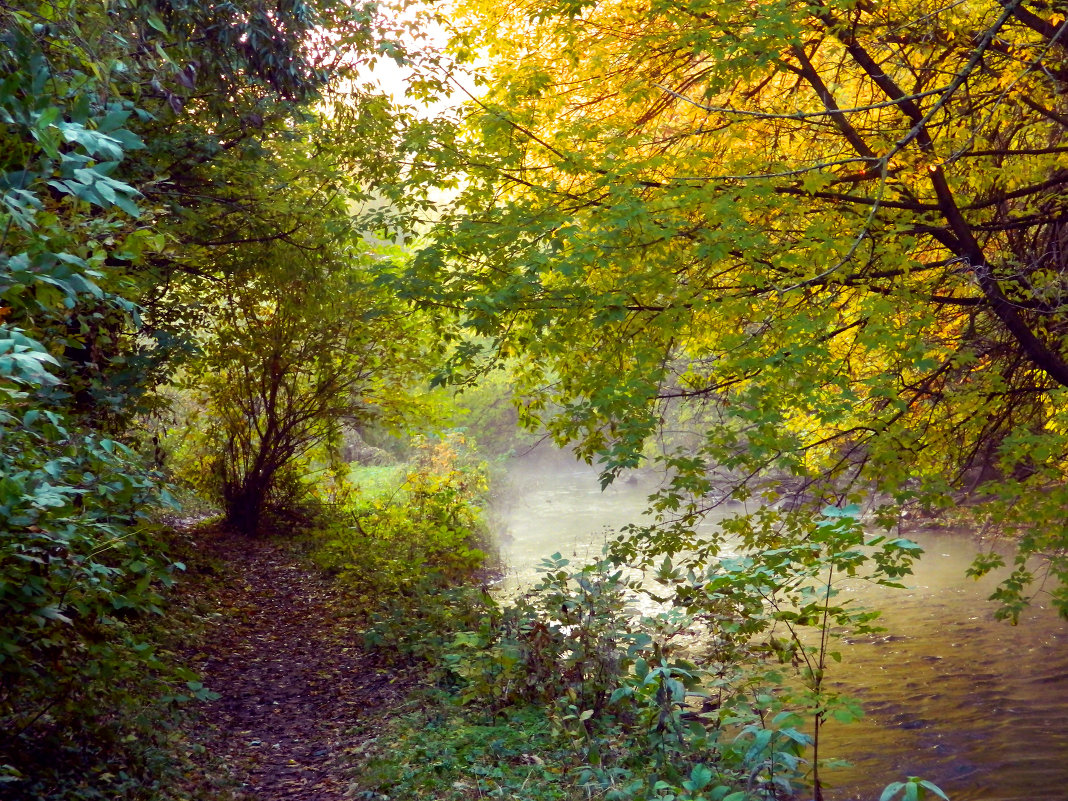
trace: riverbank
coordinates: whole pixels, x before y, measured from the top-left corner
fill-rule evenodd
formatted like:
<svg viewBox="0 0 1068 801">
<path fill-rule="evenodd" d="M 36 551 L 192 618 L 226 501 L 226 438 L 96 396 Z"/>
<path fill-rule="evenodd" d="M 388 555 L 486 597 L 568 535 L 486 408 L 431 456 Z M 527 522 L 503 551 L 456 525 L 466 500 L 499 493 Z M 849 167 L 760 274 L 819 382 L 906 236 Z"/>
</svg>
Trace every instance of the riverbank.
<svg viewBox="0 0 1068 801">
<path fill-rule="evenodd" d="M 890 632 L 851 637 L 823 650 L 825 683 L 800 686 L 789 675 L 817 652 L 792 651 L 780 628 L 794 613 L 790 607 L 770 608 L 753 593 L 767 566 L 728 558 L 696 583 L 669 565 L 655 568 L 659 588 L 691 593 L 716 584 L 700 603 L 718 603 L 698 618 L 678 603 L 661 614 L 634 602 L 638 575 L 609 562 L 585 566 L 601 543 L 572 541 L 505 598 L 482 585 L 481 470 L 436 451 L 438 458 L 324 515 L 316 532 L 257 538 L 239 537 L 212 526 L 179 530 L 170 538 L 186 568 L 168 618 L 179 624 L 167 649 L 197 673 L 181 706 L 195 715 L 168 737 L 173 749 L 164 790 L 143 786 L 120 795 L 86 790 L 78 799 L 245 801 L 395 801 L 492 797 L 545 801 L 673 799 L 677 801 L 767 801 L 810 797 L 812 705 L 824 705 L 821 758 L 856 760 L 854 772 L 820 770 L 825 800 L 878 798 L 885 786 L 915 773 L 946 787 L 954 801 L 1043 798 L 1062 778 L 1066 744 L 1056 722 L 1067 712 L 1063 642 L 1032 620 L 1015 630 L 985 614 L 946 532 L 922 541 L 929 552 L 888 616 Z M 640 507 L 646 490 L 638 484 L 595 495 L 574 475 L 558 472 L 550 479 L 523 482 L 531 497 L 515 497 L 510 513 L 543 528 L 535 547 L 544 548 L 567 520 L 591 522 L 591 541 L 604 536 L 594 496 L 615 511 Z M 872 601 L 849 583 L 836 587 L 847 604 Z M 861 536 L 847 516 L 828 519 L 840 536 Z M 867 719 L 839 728 L 836 719 L 857 717 L 856 696 L 872 711 Z M 714 647 L 693 651 L 701 631 L 719 631 Z M 532 547 L 517 524 L 506 549 Z M 928 633 L 940 650 L 908 651 Z M 970 619 L 957 626 L 952 614 L 963 602 Z"/>
<path fill-rule="evenodd" d="M 988 599 L 1003 576 L 989 575 L 978 581 L 965 574 L 976 555 L 993 544 L 959 528 L 915 529 L 910 535 L 925 551 L 899 589 L 858 581 L 836 582 L 842 603 L 882 610 L 883 633 L 849 638 L 832 646 L 842 661 L 829 660 L 824 669 L 830 691 L 859 699 L 867 715 L 846 725 L 830 719 L 821 739 L 822 757 L 853 762 L 855 767 L 825 772 L 826 798 L 841 801 L 877 799 L 885 785 L 914 774 L 933 780 L 956 801 L 1021 801 L 1057 797 L 1050 789 L 1068 784 L 1068 739 L 1060 723 L 1068 715 L 1068 625 L 1039 595 L 1016 627 L 996 618 L 998 606 Z M 606 539 L 602 520 L 618 526 L 638 522 L 650 487 L 640 484 L 621 484 L 601 493 L 594 470 L 576 463 L 545 471 L 520 466 L 511 485 L 515 489 L 500 514 L 500 524 L 510 537 L 502 548 L 511 592 L 537 580 L 536 564 L 553 545 L 567 555 L 598 555 Z M 709 519 L 711 527 L 729 514 L 743 510 L 734 509 Z"/>
<path fill-rule="evenodd" d="M 686 665 L 676 660 L 646 670 L 641 682 L 654 692 L 632 692 L 621 707 L 607 697 L 627 683 L 631 658 L 611 672 L 609 661 L 618 657 L 605 637 L 622 634 L 621 586 L 603 585 L 597 596 L 583 596 L 574 576 L 560 559 L 554 584 L 518 616 L 511 618 L 478 587 L 458 587 L 407 596 L 408 632 L 391 625 L 384 606 L 371 615 L 342 573 L 319 566 L 330 539 L 322 532 L 297 539 L 248 539 L 209 525 L 182 535 L 191 551 L 180 602 L 198 623 L 180 647 L 210 694 L 186 722 L 178 739 L 185 765 L 178 796 L 216 801 L 341 801 L 347 799 L 460 801 L 473 795 L 540 801 L 578 801 L 594 794 L 612 799 L 669 798 L 668 786 L 688 783 L 695 789 L 677 798 L 738 801 L 771 796 L 748 793 L 720 782 L 741 780 L 744 771 L 709 768 L 664 739 L 653 721 L 666 711 L 673 725 L 681 724 L 681 697 L 657 700 L 655 688 L 677 685 Z M 580 605 L 570 617 L 552 622 L 545 613 L 565 595 Z M 549 623 L 535 638 L 527 635 L 543 620 Z M 648 642 L 632 652 L 648 654 Z"/>
</svg>

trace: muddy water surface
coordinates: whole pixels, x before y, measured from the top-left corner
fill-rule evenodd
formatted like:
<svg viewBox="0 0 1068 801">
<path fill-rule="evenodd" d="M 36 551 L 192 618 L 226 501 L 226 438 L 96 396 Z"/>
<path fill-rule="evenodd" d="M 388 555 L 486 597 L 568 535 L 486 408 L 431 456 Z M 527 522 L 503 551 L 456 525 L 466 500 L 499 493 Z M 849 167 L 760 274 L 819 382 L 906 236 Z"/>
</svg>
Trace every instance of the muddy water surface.
<svg viewBox="0 0 1068 801">
<path fill-rule="evenodd" d="M 1068 797 L 1068 625 L 1049 610 L 1037 605 L 1014 627 L 995 620 L 993 607 L 986 601 L 994 582 L 968 580 L 963 573 L 979 547 L 970 536 L 929 531 L 912 536 L 927 550 L 905 591 L 863 586 L 846 589 L 864 603 L 884 610 L 885 634 L 842 644 L 843 662 L 832 666 L 830 677 L 836 688 L 861 699 L 869 713 L 862 722 L 830 729 L 824 740 L 822 756 L 850 759 L 854 767 L 830 772 L 827 798 L 839 801 L 875 801 L 884 785 L 916 774 L 935 782 L 955 801 L 1065 801 Z M 594 472 L 585 467 L 553 462 L 550 467 L 518 465 L 511 474 L 512 493 L 497 508 L 502 558 L 507 567 L 504 589 L 514 590 L 537 582 L 536 564 L 556 551 L 576 561 L 597 557 L 611 529 L 639 519 L 651 484 L 625 484 L 600 492 Z"/>
</svg>

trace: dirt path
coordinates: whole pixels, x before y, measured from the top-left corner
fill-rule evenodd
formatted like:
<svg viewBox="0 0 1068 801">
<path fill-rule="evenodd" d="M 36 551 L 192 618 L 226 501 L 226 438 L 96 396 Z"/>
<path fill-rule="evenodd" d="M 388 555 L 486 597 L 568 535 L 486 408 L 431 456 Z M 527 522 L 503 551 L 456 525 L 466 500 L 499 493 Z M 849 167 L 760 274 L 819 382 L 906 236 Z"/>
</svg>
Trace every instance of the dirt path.
<svg viewBox="0 0 1068 801">
<path fill-rule="evenodd" d="M 212 576 L 199 576 L 200 606 L 208 621 L 190 659 L 206 686 L 222 696 L 204 707 L 193 735 L 205 745 L 205 773 L 224 772 L 210 784 L 231 785 L 232 797 L 245 801 L 331 801 L 344 798 L 349 785 L 344 757 L 365 741 L 376 717 L 402 702 L 406 684 L 395 672 L 378 669 L 360 647 L 351 625 L 340 616 L 346 610 L 341 594 L 328 578 L 306 563 L 285 543 L 246 539 L 216 531 L 195 533 L 195 545 L 216 558 L 223 566 Z"/>
</svg>

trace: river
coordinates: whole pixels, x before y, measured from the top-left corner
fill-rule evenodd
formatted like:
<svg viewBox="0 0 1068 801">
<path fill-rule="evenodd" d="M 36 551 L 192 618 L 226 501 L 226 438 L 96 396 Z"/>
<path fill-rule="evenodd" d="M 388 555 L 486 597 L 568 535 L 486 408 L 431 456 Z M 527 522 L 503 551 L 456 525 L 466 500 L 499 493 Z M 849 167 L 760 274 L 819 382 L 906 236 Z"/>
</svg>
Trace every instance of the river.
<svg viewBox="0 0 1068 801">
<path fill-rule="evenodd" d="M 832 664 L 828 678 L 835 688 L 861 699 L 868 714 L 861 722 L 827 728 L 821 747 L 821 757 L 849 759 L 854 766 L 826 772 L 827 798 L 834 801 L 876 801 L 884 785 L 916 774 L 939 785 L 953 801 L 1063 801 L 1068 798 L 1068 624 L 1039 603 L 1027 611 L 1017 627 L 995 620 L 993 605 L 987 600 L 995 581 L 966 579 L 964 571 L 980 547 L 971 536 L 930 530 L 909 535 L 926 550 L 903 591 L 865 585 L 851 589 L 867 605 L 882 609 L 884 634 L 841 644 L 842 664 Z M 613 529 L 639 519 L 651 486 L 624 483 L 601 492 L 594 472 L 585 466 L 556 461 L 519 463 L 510 470 L 507 502 L 498 505 L 495 515 L 505 573 L 504 588 L 507 593 L 535 583 L 539 560 L 557 551 L 577 562 L 597 557 Z"/>
</svg>

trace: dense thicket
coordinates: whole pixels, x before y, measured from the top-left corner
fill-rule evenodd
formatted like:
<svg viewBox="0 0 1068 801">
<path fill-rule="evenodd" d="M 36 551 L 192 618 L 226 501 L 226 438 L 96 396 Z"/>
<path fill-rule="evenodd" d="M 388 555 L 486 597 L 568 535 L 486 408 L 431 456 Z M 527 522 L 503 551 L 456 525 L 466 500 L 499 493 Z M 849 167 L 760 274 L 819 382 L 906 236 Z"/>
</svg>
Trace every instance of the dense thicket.
<svg viewBox="0 0 1068 801">
<path fill-rule="evenodd" d="M 105 768 L 109 748 L 123 749 L 122 711 L 130 688 L 163 665 L 144 638 L 143 618 L 159 611 L 159 592 L 173 571 L 154 538 L 153 510 L 169 497 L 159 469 L 158 425 L 145 426 L 146 416 L 163 405 L 154 392 L 189 356 L 209 346 L 228 309 L 232 337 L 249 333 L 234 322 L 236 299 L 253 318 L 282 290 L 292 309 L 317 296 L 308 320 L 328 305 L 323 293 L 345 290 L 325 280 L 369 259 L 356 253 L 347 203 L 364 197 L 393 170 L 387 105 L 351 83 L 329 120 L 348 131 L 347 144 L 327 159 L 308 131 L 325 130 L 328 89 L 395 46 L 375 6 L 335 2 L 178 3 L 130 0 L 93 3 L 43 0 L 0 7 L 0 610 L 0 785 L 22 796 L 57 791 L 53 771 L 68 763 L 56 754 L 77 754 L 80 798 L 137 792 L 135 779 Z M 333 360 L 335 328 L 308 340 L 319 350 L 302 363 Z M 365 307 L 347 321 L 355 330 L 372 311 Z"/>
</svg>

